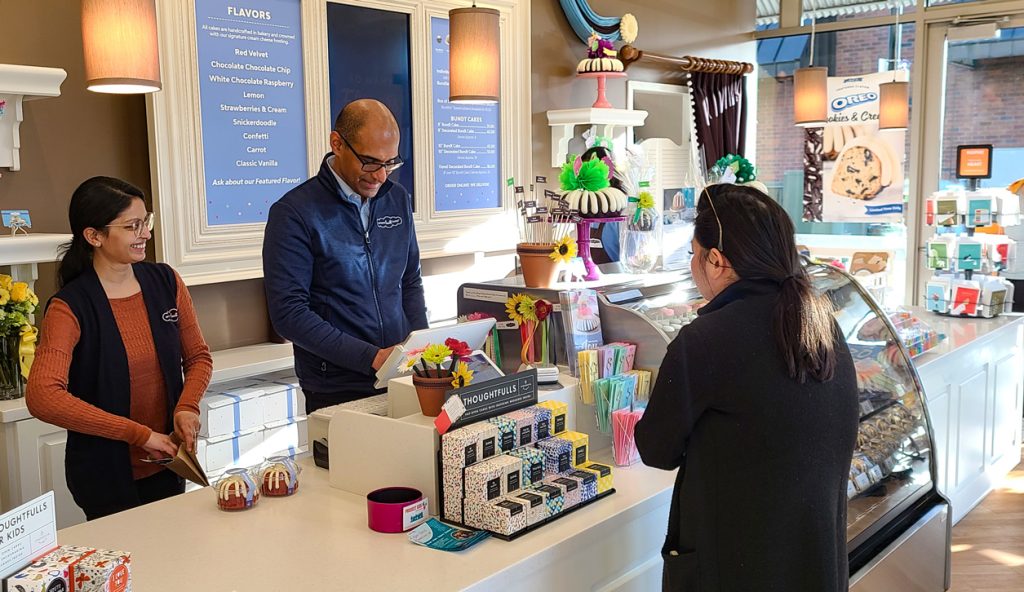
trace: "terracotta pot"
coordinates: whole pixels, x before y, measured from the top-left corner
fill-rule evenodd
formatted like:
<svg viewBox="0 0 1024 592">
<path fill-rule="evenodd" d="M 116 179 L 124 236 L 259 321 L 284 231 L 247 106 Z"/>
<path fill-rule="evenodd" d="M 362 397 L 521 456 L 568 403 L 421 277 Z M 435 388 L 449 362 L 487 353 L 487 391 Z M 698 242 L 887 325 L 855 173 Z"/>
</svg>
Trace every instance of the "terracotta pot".
<svg viewBox="0 0 1024 592">
<path fill-rule="evenodd" d="M 556 281 L 558 270 L 558 263 L 549 257 L 554 247 L 554 244 L 526 243 L 518 243 L 517 250 L 521 264 L 526 287 L 535 288 L 550 288 Z"/>
<path fill-rule="evenodd" d="M 430 370 L 431 377 L 422 377 L 414 374 L 412 378 L 423 416 L 436 417 L 440 414 L 447 392 L 453 389 L 451 375 L 437 377 L 438 370 Z"/>
</svg>

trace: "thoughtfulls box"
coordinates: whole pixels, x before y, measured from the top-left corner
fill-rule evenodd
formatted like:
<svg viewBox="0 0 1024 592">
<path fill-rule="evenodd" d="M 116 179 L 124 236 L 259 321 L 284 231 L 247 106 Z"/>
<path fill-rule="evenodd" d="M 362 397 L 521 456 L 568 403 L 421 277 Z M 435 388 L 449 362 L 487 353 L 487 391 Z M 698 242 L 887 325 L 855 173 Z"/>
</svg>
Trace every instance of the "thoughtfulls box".
<svg viewBox="0 0 1024 592">
<path fill-rule="evenodd" d="M 555 436 L 571 443 L 573 448 L 571 458 L 572 466 L 577 468 L 587 463 L 589 459 L 588 456 L 588 450 L 589 438 L 587 434 L 579 432 L 568 431 Z"/>
<path fill-rule="evenodd" d="M 5 580 L 8 592 L 63 591 L 88 592 L 131 592 L 130 562 L 130 554 L 126 552 L 99 550 L 86 547 L 61 546 L 40 558 L 29 566 Z"/>
<path fill-rule="evenodd" d="M 546 479 L 543 483 L 559 487 L 563 490 L 565 498 L 565 508 L 571 508 L 580 504 L 582 500 L 582 493 L 579 482 L 576 480 L 562 476 L 557 476 Z"/>
<path fill-rule="evenodd" d="M 491 501 L 521 488 L 522 459 L 507 455 L 501 455 L 473 465 L 466 468 L 464 477 L 465 485 L 465 493 L 464 498 L 468 501 Z"/>
<path fill-rule="evenodd" d="M 524 490 L 511 495 L 509 498 L 517 502 L 525 504 L 527 516 L 527 526 L 532 526 L 543 521 L 549 517 L 549 509 L 542 494 L 528 490 Z"/>
<path fill-rule="evenodd" d="M 566 424 L 568 409 L 568 405 L 564 402 L 553 400 L 537 403 L 537 407 L 548 409 L 551 411 L 551 427 L 550 434 L 556 435 L 566 431 L 567 427 Z"/>
<path fill-rule="evenodd" d="M 527 446 L 523 446 L 510 451 L 509 454 L 522 460 L 522 486 L 525 487 L 531 485 L 535 482 L 540 482 L 544 477 L 544 461 L 545 457 L 544 452 L 539 449 Z"/>
<path fill-rule="evenodd" d="M 473 501 L 467 502 L 466 513 L 466 525 L 499 534 L 509 536 L 526 528 L 528 523 L 528 513 L 526 501 L 501 498 L 487 502 Z"/>
<path fill-rule="evenodd" d="M 544 496 L 545 505 L 547 506 L 549 516 L 553 516 L 562 512 L 565 506 L 564 494 L 564 490 L 560 487 L 540 482 L 531 487 L 528 491 Z"/>
<path fill-rule="evenodd" d="M 498 427 L 486 422 L 478 422 L 450 431 L 442 436 L 442 462 L 444 467 L 465 467 L 495 455 L 498 448 L 498 441 L 500 434 Z"/>
<path fill-rule="evenodd" d="M 517 438 L 516 445 L 520 447 L 531 445 L 536 441 L 535 435 L 536 429 L 536 415 L 532 412 L 524 409 L 520 409 L 505 414 L 504 417 L 515 422 Z"/>
<path fill-rule="evenodd" d="M 591 472 L 579 470 L 574 470 L 563 476 L 566 478 L 573 479 L 579 482 L 580 486 L 581 496 L 580 494 L 581 504 L 594 499 L 597 495 L 597 476 Z"/>
<path fill-rule="evenodd" d="M 613 472 L 611 466 L 590 462 L 579 468 L 582 470 L 591 472 L 595 474 L 597 478 L 597 494 L 602 494 L 614 487 Z"/>
<path fill-rule="evenodd" d="M 544 452 L 545 458 L 544 463 L 545 475 L 548 476 L 556 475 L 570 470 L 572 467 L 573 444 L 567 440 L 555 437 L 537 442 L 537 448 Z"/>
<path fill-rule="evenodd" d="M 534 422 L 533 440 L 536 442 L 550 437 L 551 433 L 551 419 L 552 415 L 550 409 L 537 406 L 531 406 L 522 410 L 524 411 L 533 414 Z"/>
<path fill-rule="evenodd" d="M 130 552 L 98 550 L 87 556 L 74 567 L 74 573 L 76 585 L 75 592 L 127 592 L 131 591 Z"/>
<path fill-rule="evenodd" d="M 464 487 L 464 469 L 460 467 L 444 467 L 442 473 L 442 488 L 444 498 L 442 512 L 444 520 L 460 523 L 464 523 L 463 509 Z"/>
<path fill-rule="evenodd" d="M 498 427 L 500 433 L 499 440 L 499 447 L 501 452 L 507 452 L 512 450 L 518 446 L 517 422 L 503 415 L 487 419 L 487 422 L 492 424 Z"/>
</svg>

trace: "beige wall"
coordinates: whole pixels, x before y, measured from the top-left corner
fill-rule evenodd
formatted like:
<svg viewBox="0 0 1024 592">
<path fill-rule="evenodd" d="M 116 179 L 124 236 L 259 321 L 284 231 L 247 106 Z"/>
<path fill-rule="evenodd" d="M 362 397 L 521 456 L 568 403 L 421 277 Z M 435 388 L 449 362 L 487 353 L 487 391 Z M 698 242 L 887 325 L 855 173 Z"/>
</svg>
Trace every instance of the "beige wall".
<svg viewBox="0 0 1024 592">
<path fill-rule="evenodd" d="M 84 89 L 79 3 L 66 0 L 0 1 L 0 62 L 65 68 L 69 74 L 59 98 L 26 103 L 25 120 L 21 127 L 22 171 L 4 172 L 0 182 L 0 208 L 30 208 L 35 232 L 69 232 L 66 215 L 71 192 L 82 180 L 98 174 L 124 178 L 151 194 L 144 97 L 91 94 Z M 592 0 L 593 7 L 601 14 L 617 15 L 629 10 L 639 19 L 640 37 L 636 45 L 642 49 L 676 55 L 690 53 L 712 57 L 753 60 L 753 44 L 745 33 L 754 26 L 753 2 L 739 0 L 713 2 L 649 0 L 626 2 Z M 549 171 L 550 137 L 545 111 L 589 105 L 593 99 L 593 81 L 575 81 L 574 68 L 585 49 L 572 32 L 556 0 L 532 2 L 532 75 L 535 175 Z M 262 342 L 269 336 L 262 280 L 254 280 L 194 287 L 191 292 L 206 339 L 214 350 Z M 432 320 L 454 316 L 456 288 L 463 282 L 503 277 L 512 269 L 514 256 L 504 253 L 487 256 L 469 255 L 423 261 L 424 278 Z M 55 264 L 40 266 L 39 296 L 47 299 L 55 289 Z M 612 82 L 608 98 L 624 107 L 624 82 Z M 640 70 L 631 71 L 632 79 L 665 81 L 660 73 Z"/>
</svg>

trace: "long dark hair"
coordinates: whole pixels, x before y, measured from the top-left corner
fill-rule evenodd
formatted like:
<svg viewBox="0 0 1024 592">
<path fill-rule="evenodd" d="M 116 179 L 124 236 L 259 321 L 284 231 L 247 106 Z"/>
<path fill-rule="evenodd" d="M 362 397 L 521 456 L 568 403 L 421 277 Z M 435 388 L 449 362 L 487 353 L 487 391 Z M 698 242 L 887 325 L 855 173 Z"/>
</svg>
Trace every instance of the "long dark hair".
<svg viewBox="0 0 1024 592">
<path fill-rule="evenodd" d="M 836 362 L 834 343 L 836 335 L 832 305 L 814 289 L 799 259 L 794 240 L 794 226 L 781 206 L 759 190 L 750 187 L 728 184 L 709 185 L 698 204 L 693 237 L 703 247 L 705 258 L 710 248 L 720 248 L 740 279 L 770 281 L 780 285 L 780 294 L 774 312 L 773 322 L 777 345 L 785 360 L 790 376 L 802 383 L 809 377 L 824 382 L 834 377 Z"/>
<path fill-rule="evenodd" d="M 59 285 L 63 287 L 78 277 L 92 264 L 93 248 L 85 239 L 84 232 L 87 228 L 102 230 L 130 206 L 133 199 L 144 199 L 144 194 L 139 188 L 125 181 L 113 177 L 96 176 L 85 181 L 75 190 L 71 198 L 69 209 L 69 221 L 73 237 L 70 242 L 62 246 L 62 256 L 59 267 Z"/>
</svg>

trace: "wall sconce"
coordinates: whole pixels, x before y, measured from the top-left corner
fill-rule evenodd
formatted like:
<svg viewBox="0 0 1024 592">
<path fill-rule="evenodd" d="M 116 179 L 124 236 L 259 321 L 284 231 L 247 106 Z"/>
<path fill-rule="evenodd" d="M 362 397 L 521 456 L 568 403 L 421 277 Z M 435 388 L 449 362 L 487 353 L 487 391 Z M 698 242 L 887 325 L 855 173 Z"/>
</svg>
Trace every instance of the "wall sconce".
<svg viewBox="0 0 1024 592">
<path fill-rule="evenodd" d="M 498 102 L 500 94 L 500 40 L 499 13 L 496 9 L 479 8 L 475 5 L 471 8 L 452 9 L 449 13 L 450 60 L 449 65 L 449 102 Z"/>
<path fill-rule="evenodd" d="M 154 92 L 161 89 L 156 17 L 155 0 L 82 0 L 82 27 L 86 82 L 88 90 L 95 92 L 122 94 L 138 94 Z"/>
</svg>

